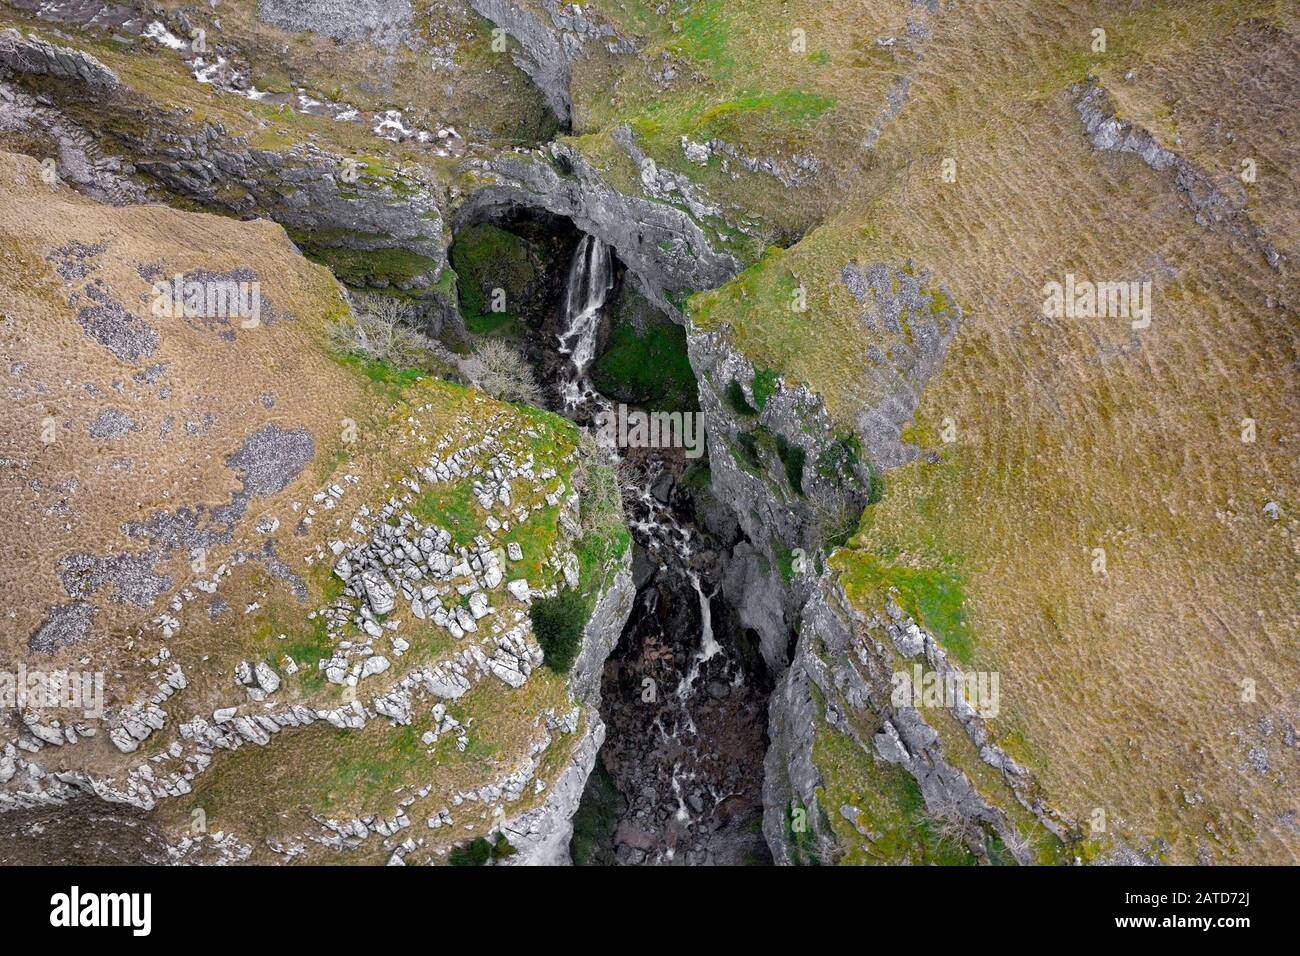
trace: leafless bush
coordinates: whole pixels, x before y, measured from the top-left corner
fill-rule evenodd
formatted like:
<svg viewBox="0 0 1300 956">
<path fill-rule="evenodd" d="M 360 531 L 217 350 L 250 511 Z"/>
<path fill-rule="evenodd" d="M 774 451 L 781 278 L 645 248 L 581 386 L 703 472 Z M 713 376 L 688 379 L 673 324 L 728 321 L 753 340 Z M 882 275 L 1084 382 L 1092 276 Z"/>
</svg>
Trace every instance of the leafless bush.
<svg viewBox="0 0 1300 956">
<path fill-rule="evenodd" d="M 389 296 L 370 295 L 358 297 L 354 304 L 352 320 L 336 322 L 330 329 L 331 343 L 336 350 L 364 358 L 383 362 L 396 368 L 413 368 L 433 372 L 441 371 L 447 363 L 444 349 L 436 342 L 412 328 L 413 309 L 408 302 Z"/>
<path fill-rule="evenodd" d="M 817 545 L 829 548 L 844 544 L 857 529 L 864 506 L 858 498 L 841 487 L 819 485 L 808 497 L 812 520 L 812 532 Z"/>
<path fill-rule="evenodd" d="M 480 389 L 498 399 L 537 406 L 542 403 L 542 391 L 529 364 L 516 349 L 497 339 L 486 339 L 477 346 L 473 359 L 469 364 L 470 377 Z"/>
<path fill-rule="evenodd" d="M 629 511 L 640 504 L 651 482 L 651 478 L 645 466 L 629 459 L 623 459 L 619 461 L 616 471 L 619 483 L 619 491 L 625 510 Z"/>
<path fill-rule="evenodd" d="M 956 797 L 945 792 L 933 802 L 927 801 L 928 816 L 925 821 L 931 832 L 940 843 L 946 843 L 970 848 L 975 830 L 972 824 L 962 813 Z"/>
<path fill-rule="evenodd" d="M 608 459 L 600 450 L 589 433 L 581 432 L 579 439 L 579 466 L 575 473 L 574 483 L 581 496 L 581 521 L 583 534 L 601 533 L 613 525 L 623 523 L 626 511 L 624 503 L 627 495 L 627 479 L 622 467 Z"/>
<path fill-rule="evenodd" d="M 1018 863 L 1023 864 L 1032 860 L 1034 855 L 1034 841 L 1038 832 L 1041 828 L 1041 824 L 1035 823 L 1028 833 L 1023 832 L 1013 824 L 1009 824 L 1000 834 L 1004 844 L 1011 855 Z"/>
</svg>

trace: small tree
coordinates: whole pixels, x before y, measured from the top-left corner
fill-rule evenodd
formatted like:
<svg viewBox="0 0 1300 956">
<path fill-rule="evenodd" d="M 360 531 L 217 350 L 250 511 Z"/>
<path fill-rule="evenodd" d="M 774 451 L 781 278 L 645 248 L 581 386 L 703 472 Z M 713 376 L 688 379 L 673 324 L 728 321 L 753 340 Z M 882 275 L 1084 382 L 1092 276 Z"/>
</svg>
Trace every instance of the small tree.
<svg viewBox="0 0 1300 956">
<path fill-rule="evenodd" d="M 452 848 L 448 855 L 448 864 L 455 866 L 484 866 L 492 856 L 493 848 L 492 844 L 484 837 L 479 837 L 469 843 Z"/>
<path fill-rule="evenodd" d="M 529 364 L 518 351 L 498 339 L 486 339 L 478 344 L 471 364 L 470 373 L 476 386 L 499 400 L 539 406 L 542 402 L 542 391 Z"/>
<path fill-rule="evenodd" d="M 332 344 L 336 350 L 368 359 L 383 362 L 397 369 L 412 368 L 427 371 L 444 373 L 448 367 L 454 367 L 454 358 L 438 343 L 413 328 L 414 310 L 409 302 L 394 297 L 371 294 L 356 296 L 351 321 L 344 320 L 334 323 L 329 329 Z"/>
<path fill-rule="evenodd" d="M 517 854 L 517 848 L 510 844 L 504 833 L 498 832 L 494 843 L 485 837 L 478 837 L 469 843 L 453 847 L 448 854 L 448 864 L 455 866 L 484 866 L 490 861 L 501 860 Z"/>
<path fill-rule="evenodd" d="M 533 631 L 543 651 L 546 666 L 558 673 L 567 673 L 574 663 L 581 648 L 584 630 L 588 615 L 586 602 L 578 591 L 565 588 L 554 597 L 540 599 L 531 604 L 530 615 Z"/>
</svg>

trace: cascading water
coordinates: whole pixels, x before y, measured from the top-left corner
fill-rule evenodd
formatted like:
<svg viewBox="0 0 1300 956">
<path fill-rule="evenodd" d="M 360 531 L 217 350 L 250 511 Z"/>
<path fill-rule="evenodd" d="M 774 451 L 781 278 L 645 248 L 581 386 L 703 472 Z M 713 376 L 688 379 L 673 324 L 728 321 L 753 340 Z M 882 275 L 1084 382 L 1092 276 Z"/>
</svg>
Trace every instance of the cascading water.
<svg viewBox="0 0 1300 956">
<path fill-rule="evenodd" d="M 716 540 L 694 524 L 688 500 L 661 488 L 669 460 L 651 457 L 635 492 L 625 497 L 629 527 L 649 569 L 632 614 L 602 682 L 603 712 L 609 729 L 601 758 L 627 802 L 613 837 L 612 863 L 734 863 L 763 856 L 765 851 L 753 825 L 761 809 L 760 785 L 765 723 L 765 695 L 754 672 L 735 654 L 734 632 L 715 617 L 713 603 L 719 588 Z M 722 641 L 714 632 L 721 625 Z"/>
<path fill-rule="evenodd" d="M 641 478 L 625 497 L 628 522 L 642 567 L 634 609 L 602 678 L 602 711 L 608 731 L 601 759 L 626 802 L 608 853 L 618 863 L 735 862 L 766 853 L 754 822 L 761 811 L 760 792 L 766 692 L 757 685 L 755 673 L 735 654 L 736 626 L 729 618 L 715 622 L 712 603 L 719 591 L 718 542 L 696 525 L 689 497 L 676 488 L 684 464 L 675 449 L 621 449 L 604 428 L 595 435 L 603 452 Z M 596 354 L 603 309 L 615 283 L 611 249 L 603 241 L 588 235 L 580 239 L 569 268 L 560 318 L 559 352 L 570 359 L 559 383 L 566 415 L 586 424 L 614 406 L 588 378 Z"/>
<path fill-rule="evenodd" d="M 559 337 L 560 352 L 569 355 L 574 368 L 575 379 L 565 384 L 563 395 L 566 408 L 574 407 L 593 392 L 586 380 L 586 372 L 595 356 L 596 340 L 603 308 L 608 294 L 615 283 L 609 245 L 590 235 L 583 235 L 570 266 L 564 302 L 564 330 Z"/>
</svg>

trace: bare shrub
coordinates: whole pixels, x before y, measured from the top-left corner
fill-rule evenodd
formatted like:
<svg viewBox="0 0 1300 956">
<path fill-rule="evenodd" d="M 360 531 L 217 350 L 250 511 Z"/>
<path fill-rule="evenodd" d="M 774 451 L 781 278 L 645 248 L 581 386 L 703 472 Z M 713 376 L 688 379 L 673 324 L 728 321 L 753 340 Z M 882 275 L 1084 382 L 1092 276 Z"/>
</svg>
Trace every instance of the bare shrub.
<svg viewBox="0 0 1300 956">
<path fill-rule="evenodd" d="M 438 343 L 411 327 L 414 312 L 410 302 L 388 296 L 369 295 L 358 296 L 353 306 L 352 321 L 338 321 L 330 327 L 331 344 L 338 351 L 381 362 L 400 369 L 416 369 L 440 373 L 449 365 L 446 350 Z"/>
<path fill-rule="evenodd" d="M 1042 828 L 1040 823 L 1035 822 L 1028 833 L 1022 832 L 1013 822 L 999 832 L 1003 842 L 1011 856 L 1020 864 L 1024 865 L 1033 861 L 1035 851 L 1034 844 L 1039 832 Z"/>
<path fill-rule="evenodd" d="M 525 359 L 516 349 L 497 339 L 486 339 L 478 344 L 472 360 L 468 364 L 468 371 L 475 385 L 488 394 L 500 400 L 539 406 L 542 402 L 542 391 L 536 380 L 533 371 Z"/>
<path fill-rule="evenodd" d="M 581 497 L 581 530 L 584 535 L 601 533 L 625 520 L 624 502 L 627 492 L 627 477 L 620 465 L 611 461 L 602 453 L 589 433 L 581 432 L 579 439 L 579 466 L 575 472 L 574 484 Z"/>
<path fill-rule="evenodd" d="M 864 506 L 860 498 L 840 486 L 819 485 L 808 497 L 812 520 L 812 531 L 816 544 L 829 550 L 845 544 L 857 529 Z"/>
<path fill-rule="evenodd" d="M 927 800 L 927 814 L 921 816 L 930 831 L 941 845 L 946 844 L 971 849 L 977 828 L 962 812 L 960 804 L 955 795 L 944 791 L 931 800 Z"/>
</svg>

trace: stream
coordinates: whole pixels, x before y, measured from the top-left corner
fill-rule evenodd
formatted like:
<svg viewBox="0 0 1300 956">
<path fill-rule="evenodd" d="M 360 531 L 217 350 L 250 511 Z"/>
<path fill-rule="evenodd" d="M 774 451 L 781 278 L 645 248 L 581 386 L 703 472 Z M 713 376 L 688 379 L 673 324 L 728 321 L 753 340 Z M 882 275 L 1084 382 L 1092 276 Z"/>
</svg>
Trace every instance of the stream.
<svg viewBox="0 0 1300 956">
<path fill-rule="evenodd" d="M 599 833 L 587 863 L 707 865 L 769 862 L 760 830 L 762 766 L 766 743 L 767 676 L 731 609 L 720 596 L 725 559 L 732 543 L 725 519 L 702 523 L 700 514 L 727 515 L 725 506 L 706 507 L 683 479 L 689 463 L 680 448 L 619 448 L 606 435 L 600 446 L 636 479 L 624 500 L 634 544 L 633 572 L 638 594 L 620 640 L 606 664 L 602 680 L 602 713 L 608 733 L 580 813 Z M 559 351 L 570 360 L 556 385 L 566 414 L 586 427 L 615 404 L 594 387 L 588 373 L 597 354 L 606 303 L 615 286 L 614 261 L 608 246 L 591 236 L 582 236 L 574 254 L 560 308 Z M 618 795 L 597 812 L 597 790 L 611 784 Z"/>
</svg>

